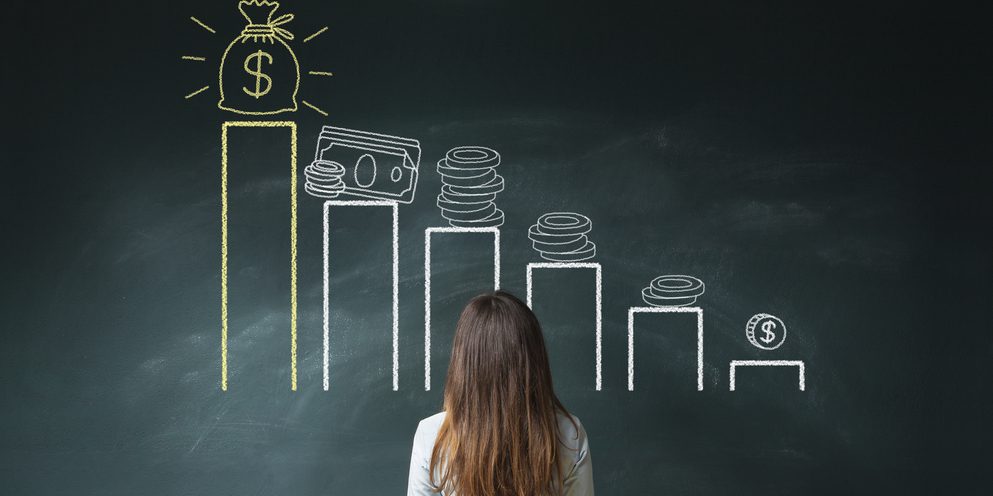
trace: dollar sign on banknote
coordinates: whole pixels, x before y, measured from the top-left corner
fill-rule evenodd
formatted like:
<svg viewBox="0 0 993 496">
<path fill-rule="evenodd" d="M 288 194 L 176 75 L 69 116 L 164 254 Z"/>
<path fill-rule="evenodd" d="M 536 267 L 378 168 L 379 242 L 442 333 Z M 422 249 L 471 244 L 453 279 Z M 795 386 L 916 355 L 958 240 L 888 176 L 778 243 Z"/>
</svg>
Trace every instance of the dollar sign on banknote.
<svg viewBox="0 0 993 496">
<path fill-rule="evenodd" d="M 274 60 L 270 54 L 261 50 L 247 56 L 244 63 L 244 69 L 249 75 L 254 76 L 254 92 L 245 87 L 242 88 L 245 93 L 257 99 L 269 93 L 272 86 L 272 80 L 269 76 L 262 72 L 263 58 L 267 59 L 269 65 Z M 265 82 L 265 88 L 261 89 L 261 84 L 264 78 Z"/>
<path fill-rule="evenodd" d="M 782 320 L 775 316 L 764 313 L 760 313 L 751 317 L 746 325 L 746 336 L 751 344 L 756 347 L 763 350 L 774 350 L 781 346 L 785 340 L 786 334 L 786 327 Z M 757 335 L 757 330 L 761 330 L 761 335 Z"/>
</svg>

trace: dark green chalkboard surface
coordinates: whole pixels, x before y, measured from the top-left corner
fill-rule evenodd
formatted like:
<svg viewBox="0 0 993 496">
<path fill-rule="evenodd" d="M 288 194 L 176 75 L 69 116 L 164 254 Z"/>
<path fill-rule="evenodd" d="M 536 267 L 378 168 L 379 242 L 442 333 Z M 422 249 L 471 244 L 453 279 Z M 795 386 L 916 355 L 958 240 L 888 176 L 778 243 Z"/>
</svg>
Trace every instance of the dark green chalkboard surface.
<svg viewBox="0 0 993 496">
<path fill-rule="evenodd" d="M 545 212 L 580 212 L 589 218 L 601 276 L 601 391 L 596 389 L 596 270 L 533 270 L 533 307 L 545 327 L 559 396 L 589 431 L 597 494 L 977 494 L 989 491 L 993 363 L 990 137 L 991 43 L 986 17 L 954 5 L 711 2 L 283 1 L 280 10 L 301 72 L 295 111 L 269 115 L 238 114 L 218 108 L 220 57 L 246 24 L 234 2 L 16 3 L 5 7 L 3 163 L 3 325 L 0 340 L 0 493 L 14 495 L 403 495 L 416 422 L 439 410 L 454 321 L 467 298 L 493 287 L 493 234 L 436 234 L 432 236 L 430 391 L 425 390 L 425 228 L 449 226 L 435 203 L 443 185 L 435 165 L 453 147 L 480 144 L 501 154 L 500 287 L 525 297 L 527 264 L 543 262 L 527 235 Z M 332 206 L 325 252 L 324 202 L 304 190 L 324 125 L 417 140 L 420 153 L 414 199 L 397 205 L 396 391 L 394 387 L 392 208 Z M 692 274 L 707 286 L 694 305 L 701 313 L 637 314 L 629 343 L 628 314 L 654 276 Z M 781 347 L 766 351 L 749 343 L 745 324 L 757 313 L 774 314 L 789 330 Z M 734 360 L 802 361 L 803 391 L 796 366 L 738 368 L 733 392 L 729 367 Z M 328 382 L 324 382 L 324 253 L 328 253 Z M 257 46 L 230 70 L 241 75 L 268 62 Z M 273 128 L 231 127 L 222 147 L 225 121 L 292 123 Z M 239 104 L 254 105 L 270 83 L 260 76 Z M 226 287 L 227 345 L 222 349 L 222 286 Z M 700 363 L 696 315 L 702 315 L 703 355 Z M 635 347 L 633 384 L 629 384 L 629 345 Z"/>
</svg>

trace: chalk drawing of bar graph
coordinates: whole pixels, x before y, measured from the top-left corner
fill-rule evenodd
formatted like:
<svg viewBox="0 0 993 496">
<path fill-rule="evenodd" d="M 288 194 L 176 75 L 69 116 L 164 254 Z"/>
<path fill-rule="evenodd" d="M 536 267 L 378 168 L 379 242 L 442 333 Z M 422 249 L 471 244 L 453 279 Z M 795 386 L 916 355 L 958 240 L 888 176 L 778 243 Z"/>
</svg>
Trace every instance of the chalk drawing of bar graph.
<svg viewBox="0 0 993 496">
<path fill-rule="evenodd" d="M 697 391 L 703 391 L 703 352 L 704 342 L 703 319 L 703 312 L 702 308 L 696 307 L 630 307 L 628 313 L 628 391 L 634 391 L 634 369 L 635 365 L 634 344 L 634 333 L 635 315 L 645 313 L 694 313 L 697 317 Z"/>
<path fill-rule="evenodd" d="M 602 388 L 602 274 L 602 266 L 598 263 L 564 262 L 562 263 L 528 263 L 526 270 L 526 301 L 529 308 L 533 307 L 533 270 L 538 269 L 595 269 L 595 300 L 596 304 L 595 325 L 595 390 L 599 392 Z"/>
<path fill-rule="evenodd" d="M 736 367 L 797 367 L 798 371 L 798 389 L 805 392 L 805 365 L 803 361 L 799 360 L 732 360 L 730 363 L 729 376 L 729 391 L 736 391 Z"/>
<path fill-rule="evenodd" d="M 330 219 L 331 207 L 383 207 L 392 209 L 392 383 L 392 390 L 397 392 L 399 385 L 399 370 L 398 365 L 399 353 L 398 330 L 398 283 L 399 261 L 398 210 L 398 204 L 393 201 L 351 200 L 332 200 L 324 202 L 323 221 L 323 356 L 323 387 L 325 391 L 329 391 L 329 309 L 330 297 L 329 293 Z"/>
<path fill-rule="evenodd" d="M 425 229 L 424 240 L 425 246 L 424 257 L 424 286 L 425 334 L 424 341 L 425 391 L 430 391 L 431 387 L 431 275 L 431 242 L 433 234 L 452 234 L 456 235 L 475 234 L 492 234 L 494 242 L 494 271 L 493 275 L 494 281 L 494 290 L 498 290 L 500 286 L 500 232 L 498 227 L 432 227 Z"/>
</svg>

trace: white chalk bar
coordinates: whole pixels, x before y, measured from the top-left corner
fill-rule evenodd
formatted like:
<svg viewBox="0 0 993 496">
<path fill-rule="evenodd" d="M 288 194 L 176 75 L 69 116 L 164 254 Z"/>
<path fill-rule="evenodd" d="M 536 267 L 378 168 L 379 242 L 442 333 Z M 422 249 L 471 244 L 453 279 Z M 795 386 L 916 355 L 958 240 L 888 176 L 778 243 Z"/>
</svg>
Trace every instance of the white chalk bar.
<svg viewBox="0 0 993 496">
<path fill-rule="evenodd" d="M 425 391 L 431 391 L 431 280 L 432 235 L 438 234 L 449 236 L 464 236 L 493 235 L 493 272 L 494 290 L 498 290 L 500 286 L 500 230 L 496 227 L 431 227 L 425 229 L 424 240 L 425 245 L 424 256 L 424 305 L 425 319 L 424 354 L 425 380 L 424 385 Z"/>
<path fill-rule="evenodd" d="M 696 307 L 630 307 L 628 313 L 628 390 L 633 392 L 634 388 L 635 356 L 634 349 L 634 337 L 635 317 L 639 314 L 695 314 L 697 322 L 696 330 L 697 338 L 697 391 L 703 391 L 703 358 L 704 346 L 703 313 L 702 308 Z"/>
<path fill-rule="evenodd" d="M 565 262 L 567 263 L 528 263 L 526 270 L 526 300 L 528 307 L 533 308 L 533 274 L 535 270 L 593 270 L 595 274 L 595 335 L 594 358 L 595 362 L 594 385 L 596 391 L 601 391 L 602 385 L 602 266 L 598 263 Z"/>
<path fill-rule="evenodd" d="M 798 387 L 800 391 L 805 391 L 805 365 L 803 361 L 799 360 L 731 360 L 729 370 L 729 391 L 736 391 L 736 369 L 739 367 L 797 367 L 798 373 Z"/>
<path fill-rule="evenodd" d="M 398 362 L 399 354 L 398 331 L 398 283 L 399 261 L 398 210 L 398 204 L 393 201 L 354 201 L 332 200 L 324 202 L 323 223 L 323 324 L 323 386 L 325 391 L 329 391 L 330 381 L 329 367 L 330 347 L 330 325 L 329 321 L 330 293 L 329 281 L 331 276 L 329 262 L 331 256 L 330 235 L 330 218 L 332 208 L 345 207 L 379 207 L 392 209 L 392 364 L 392 389 L 397 392 L 399 385 L 399 371 Z"/>
</svg>

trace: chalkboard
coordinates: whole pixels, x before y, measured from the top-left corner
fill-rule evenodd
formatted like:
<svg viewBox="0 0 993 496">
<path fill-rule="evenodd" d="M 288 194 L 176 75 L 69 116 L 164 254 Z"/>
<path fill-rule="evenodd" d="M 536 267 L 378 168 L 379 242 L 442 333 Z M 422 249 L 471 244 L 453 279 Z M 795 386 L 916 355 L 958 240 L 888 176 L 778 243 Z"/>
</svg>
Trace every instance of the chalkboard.
<svg viewBox="0 0 993 496">
<path fill-rule="evenodd" d="M 250 22 L 229 2 L 9 4 L 5 17 L 3 195 L 4 330 L 1 348 L 0 479 L 4 494 L 238 495 L 403 494 L 416 422 L 439 411 L 455 319 L 469 297 L 498 286 L 530 300 L 549 342 L 556 392 L 589 433 L 597 494 L 724 494 L 981 493 L 988 485 L 993 347 L 989 118 L 991 42 L 984 17 L 951 6 L 758 4 L 747 2 L 280 2 L 279 11 Z M 569 249 L 548 248 L 557 233 Z"/>
</svg>

